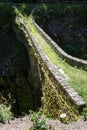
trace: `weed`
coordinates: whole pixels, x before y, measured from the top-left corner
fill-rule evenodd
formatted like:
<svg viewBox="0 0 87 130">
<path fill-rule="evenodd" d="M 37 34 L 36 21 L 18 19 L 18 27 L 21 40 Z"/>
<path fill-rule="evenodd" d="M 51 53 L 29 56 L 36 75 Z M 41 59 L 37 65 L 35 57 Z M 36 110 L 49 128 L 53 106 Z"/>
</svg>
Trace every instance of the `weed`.
<svg viewBox="0 0 87 130">
<path fill-rule="evenodd" d="M 30 130 L 51 130 L 51 126 L 47 125 L 46 126 L 46 121 L 45 117 L 42 116 L 42 111 L 41 108 L 38 112 L 34 112 L 30 110 L 29 113 L 30 111 L 30 119 L 33 123 L 33 126 L 28 129 Z"/>
<path fill-rule="evenodd" d="M 85 122 L 87 119 L 87 106 L 85 109 L 84 107 L 82 114 L 84 118 Z"/>
<path fill-rule="evenodd" d="M 67 128 L 65 126 L 60 129 L 62 130 L 67 130 Z"/>
<path fill-rule="evenodd" d="M 3 104 L 1 104 L 0 107 L 0 122 L 4 123 L 6 121 L 12 118 L 12 114 L 10 110 L 11 110 L 11 106 L 8 106 L 8 107 Z"/>
</svg>

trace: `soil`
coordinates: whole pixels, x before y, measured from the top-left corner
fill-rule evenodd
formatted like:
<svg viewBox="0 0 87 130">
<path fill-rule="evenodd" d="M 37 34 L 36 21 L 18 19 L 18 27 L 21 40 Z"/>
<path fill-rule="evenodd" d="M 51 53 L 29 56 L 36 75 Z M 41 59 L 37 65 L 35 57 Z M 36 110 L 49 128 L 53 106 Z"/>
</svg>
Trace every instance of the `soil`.
<svg viewBox="0 0 87 130">
<path fill-rule="evenodd" d="M 15 118 L 15 120 L 10 121 L 4 124 L 0 123 L 0 130 L 30 130 L 28 129 L 32 126 L 32 122 L 29 120 L 29 116 L 27 114 L 27 116 L 20 118 Z M 80 119 L 76 122 L 71 123 L 73 124 L 64 124 L 58 120 L 47 120 L 47 124 L 50 124 L 52 126 L 52 130 L 87 130 L 87 121 L 82 120 L 84 119 Z"/>
</svg>

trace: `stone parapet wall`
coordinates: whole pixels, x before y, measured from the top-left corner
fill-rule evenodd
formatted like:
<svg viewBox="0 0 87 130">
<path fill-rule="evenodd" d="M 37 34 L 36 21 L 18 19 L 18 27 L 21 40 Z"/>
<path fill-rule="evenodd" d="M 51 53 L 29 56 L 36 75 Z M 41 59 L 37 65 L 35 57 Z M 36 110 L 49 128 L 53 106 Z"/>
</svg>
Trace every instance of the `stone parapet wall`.
<svg viewBox="0 0 87 130">
<path fill-rule="evenodd" d="M 43 107 L 46 113 L 47 113 L 53 117 L 58 117 L 61 113 L 65 112 L 70 117 L 74 119 L 76 114 L 77 115 L 81 112 L 86 103 L 83 100 L 65 80 L 59 72 L 57 67 L 52 64 L 48 58 L 44 53 L 38 43 L 29 29 L 23 22 L 24 21 L 20 21 L 21 27 L 22 25 L 24 29 L 28 35 L 28 40 L 29 38 L 32 44 L 32 47 L 35 53 L 35 55 L 38 61 L 38 67 L 40 68 L 41 82 L 42 83 L 41 87 L 43 96 L 42 97 L 42 101 Z"/>
<path fill-rule="evenodd" d="M 44 32 L 42 28 L 40 28 L 34 20 L 33 18 L 33 23 L 37 29 L 40 34 L 44 37 L 47 42 L 48 40 L 49 45 L 57 52 L 55 53 L 58 53 L 61 58 L 66 60 L 66 62 L 73 66 L 77 66 L 79 68 L 83 68 L 81 69 L 87 70 L 87 61 L 82 59 L 76 58 L 68 54 L 61 49 L 60 46 L 56 45 L 58 44 L 56 43 Z"/>
</svg>

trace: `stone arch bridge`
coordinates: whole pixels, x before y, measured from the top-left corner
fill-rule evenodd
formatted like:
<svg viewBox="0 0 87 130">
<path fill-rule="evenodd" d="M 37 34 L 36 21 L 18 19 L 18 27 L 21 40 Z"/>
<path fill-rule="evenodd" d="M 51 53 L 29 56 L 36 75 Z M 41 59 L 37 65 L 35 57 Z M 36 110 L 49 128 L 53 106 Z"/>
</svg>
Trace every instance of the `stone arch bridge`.
<svg viewBox="0 0 87 130">
<path fill-rule="evenodd" d="M 14 31 L 18 40 L 25 44 L 29 56 L 30 66 L 30 67 L 28 75 L 28 80 L 31 86 L 33 86 L 34 94 L 35 106 L 38 107 L 41 103 L 46 113 L 47 115 L 47 113 L 53 117 L 58 117 L 61 113 L 65 112 L 69 117 L 75 118 L 82 110 L 86 103 L 83 100 L 74 90 L 68 83 L 64 77 L 62 76 L 57 67 L 52 64 L 49 59 L 43 51 L 39 44 L 38 45 L 38 40 L 36 39 L 31 31 L 27 25 L 26 25 L 21 17 L 19 17 L 17 24 L 18 27 L 14 27 Z M 61 53 L 63 51 L 59 48 L 57 48 L 57 47 L 53 40 L 36 24 L 34 20 L 33 19 L 33 23 L 37 30 L 45 39 L 46 40 L 48 40 L 50 44 L 54 49 L 56 51 L 60 50 Z M 79 61 L 79 59 L 74 58 L 70 56 L 68 56 L 65 53 L 60 55 L 61 57 L 65 57 L 67 61 L 71 63 L 72 65 L 73 61 L 78 67 L 79 62 L 84 69 L 86 65 L 87 67 L 87 63 L 84 61 Z"/>
</svg>

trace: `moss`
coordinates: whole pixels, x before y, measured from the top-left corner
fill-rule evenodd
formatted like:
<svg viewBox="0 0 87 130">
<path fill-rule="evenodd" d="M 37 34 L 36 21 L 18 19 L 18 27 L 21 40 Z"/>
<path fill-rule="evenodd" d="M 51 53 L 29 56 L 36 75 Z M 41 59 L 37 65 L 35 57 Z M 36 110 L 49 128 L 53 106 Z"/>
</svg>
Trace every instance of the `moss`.
<svg viewBox="0 0 87 130">
<path fill-rule="evenodd" d="M 69 101 L 70 98 L 66 96 L 69 96 L 66 94 L 65 93 L 61 88 L 59 84 L 55 83 L 54 79 L 51 78 L 50 80 L 50 76 L 52 76 L 50 74 L 46 68 L 40 57 L 36 52 L 35 50 L 34 50 L 36 54 L 37 59 L 41 67 L 41 73 L 42 89 L 42 106 L 44 114 L 48 117 L 50 117 L 56 119 L 60 119 L 60 114 L 65 113 L 66 113 L 67 116 L 66 117 L 63 121 L 64 123 L 68 123 L 70 121 L 75 121 L 79 118 L 79 114 L 77 109 L 76 108 L 72 103 L 72 102 Z"/>
<path fill-rule="evenodd" d="M 73 121 L 77 120 L 77 117 L 79 117 L 78 110 L 75 110 L 77 109 L 73 107 L 69 102 L 68 98 L 67 98 L 65 93 L 64 95 L 62 88 L 60 91 L 60 87 L 57 83 L 56 86 L 53 81 L 49 79 L 49 75 L 51 74 L 47 74 L 49 73 L 45 70 L 44 69 L 45 81 L 42 91 L 43 93 L 42 101 L 44 112 L 45 114 L 55 119 L 57 118 L 60 119 L 60 114 L 65 113 L 66 113 L 67 117 L 66 118 L 63 122 L 68 122 L 73 120 Z"/>
</svg>

